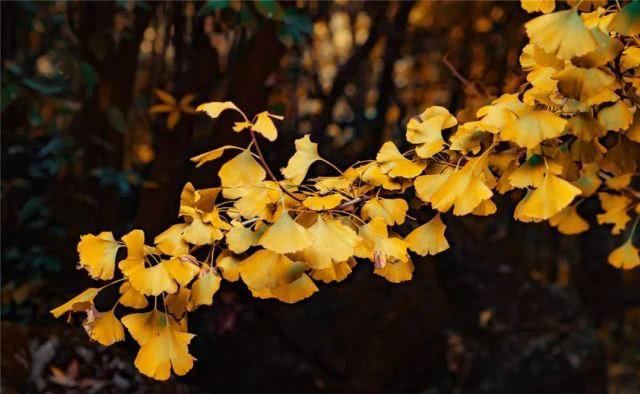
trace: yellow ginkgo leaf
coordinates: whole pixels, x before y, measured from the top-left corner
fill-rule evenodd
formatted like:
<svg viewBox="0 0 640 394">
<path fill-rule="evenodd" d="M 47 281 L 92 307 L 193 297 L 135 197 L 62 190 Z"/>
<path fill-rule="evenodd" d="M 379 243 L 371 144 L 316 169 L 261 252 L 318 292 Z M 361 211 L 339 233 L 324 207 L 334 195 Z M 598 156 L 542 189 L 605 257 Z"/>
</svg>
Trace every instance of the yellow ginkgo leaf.
<svg viewBox="0 0 640 394">
<path fill-rule="evenodd" d="M 574 57 L 584 55 L 596 49 L 597 43 L 591 32 L 585 25 L 576 10 L 571 9 L 540 16 L 526 23 L 525 26 L 526 31 L 532 43 L 543 49 L 545 52 L 554 54 L 561 59 L 570 59 Z"/>
<path fill-rule="evenodd" d="M 564 131 L 567 121 L 551 112 L 543 110 L 533 110 L 522 114 L 516 119 L 506 124 L 501 134 L 502 138 L 508 141 L 512 141 L 518 145 L 530 149 L 534 148 L 539 145 L 542 141 L 560 136 Z"/>
<path fill-rule="evenodd" d="M 623 49 L 623 44 L 616 38 L 612 37 L 607 33 L 598 28 L 592 28 L 591 32 L 597 43 L 597 48 L 585 55 L 572 59 L 573 64 L 583 67 L 601 67 L 614 60 Z"/>
<path fill-rule="evenodd" d="M 154 308 L 154 309 L 148 312 L 128 314 L 128 315 L 122 317 L 121 322 L 127 329 L 134 340 L 140 345 L 142 345 L 149 341 L 149 339 L 158 335 L 160 328 L 169 323 L 166 314 L 163 313 Z"/>
<path fill-rule="evenodd" d="M 311 237 L 307 230 L 302 226 L 294 221 L 287 212 L 283 212 L 275 223 L 265 230 L 265 231 L 259 239 L 258 244 L 268 249 L 281 254 L 292 253 L 306 248 L 311 245 L 312 241 Z"/>
<path fill-rule="evenodd" d="M 221 185 L 224 187 L 223 194 L 224 198 L 234 199 L 240 197 L 247 192 L 243 187 L 259 185 L 266 177 L 266 170 L 255 160 L 250 152 L 245 150 L 232 159 L 225 163 L 221 168 L 218 174 L 221 180 Z"/>
<path fill-rule="evenodd" d="M 100 313 L 96 319 L 88 325 L 88 331 L 91 338 L 104 346 L 108 346 L 116 342 L 124 340 L 124 328 L 120 321 L 116 317 L 113 310 L 104 313 Z"/>
<path fill-rule="evenodd" d="M 189 311 L 194 310 L 201 305 L 212 305 L 213 301 L 213 297 L 220 287 L 221 279 L 219 276 L 210 271 L 207 271 L 196 280 L 191 287 L 191 296 L 189 306 Z"/>
<path fill-rule="evenodd" d="M 378 217 L 382 217 L 387 225 L 401 224 L 404 223 L 409 204 L 403 199 L 393 199 L 375 198 L 366 202 L 361 209 L 362 218 L 366 220 L 370 218 Z"/>
<path fill-rule="evenodd" d="M 118 302 L 122 305 L 128 307 L 136 309 L 140 309 L 148 307 L 148 302 L 147 298 L 143 294 L 132 287 L 128 280 L 122 283 L 119 289 L 119 292 L 121 295 Z"/>
<path fill-rule="evenodd" d="M 203 222 L 200 217 L 195 217 L 191 223 L 186 226 L 182 233 L 182 239 L 187 242 L 193 245 L 210 245 L 224 237 L 224 233 L 218 228 L 212 225 Z"/>
<path fill-rule="evenodd" d="M 484 129 L 494 134 L 502 131 L 506 125 L 518 119 L 520 114 L 528 111 L 527 105 L 520 101 L 517 94 L 503 94 L 502 96 L 495 100 L 489 105 L 480 108 L 476 113 L 477 117 L 481 118 L 480 125 L 477 127 Z"/>
<path fill-rule="evenodd" d="M 358 234 L 363 240 L 355 247 L 354 254 L 357 257 L 366 258 L 372 261 L 382 263 L 379 265 L 383 265 L 388 261 L 407 261 L 409 258 L 407 251 L 407 243 L 402 239 L 394 236 L 390 237 L 384 219 L 380 217 L 375 217 L 366 224 L 358 227 Z"/>
<path fill-rule="evenodd" d="M 323 269 L 330 268 L 332 263 L 344 261 L 353 256 L 355 247 L 362 240 L 352 229 L 337 219 L 329 218 L 325 219 L 319 215 L 316 221 L 308 230 L 312 240 L 311 245 L 302 251 L 301 255 L 306 263 L 313 269 Z"/>
<path fill-rule="evenodd" d="M 428 222 L 418 227 L 408 234 L 405 240 L 409 249 L 422 256 L 430 255 L 434 255 L 446 250 L 449 248 L 448 242 L 444 235 L 446 226 L 442 221 L 439 213 Z"/>
<path fill-rule="evenodd" d="M 521 0 L 521 5 L 523 9 L 529 13 L 537 12 L 541 12 L 545 14 L 552 12 L 555 8 L 555 0 Z"/>
<path fill-rule="evenodd" d="M 411 260 L 407 259 L 406 261 L 399 261 L 387 264 L 380 268 L 376 268 L 374 271 L 375 274 L 383 277 L 392 283 L 399 283 L 411 280 L 414 270 L 414 266 Z"/>
<path fill-rule="evenodd" d="M 222 112 L 226 110 L 231 109 L 240 112 L 240 111 L 235 104 L 229 101 L 224 102 L 212 102 L 200 104 L 195 110 L 199 112 L 204 111 L 209 117 L 214 118 L 219 117 Z"/>
<path fill-rule="evenodd" d="M 133 271 L 128 276 L 130 282 L 133 287 L 140 292 L 146 295 L 157 296 L 164 292 L 169 293 L 173 293 L 177 291 L 177 284 L 173 279 L 169 270 L 169 265 L 168 261 L 163 261 L 151 267 L 146 267 Z"/>
<path fill-rule="evenodd" d="M 196 168 L 201 166 L 208 162 L 213 161 L 219 158 L 223 155 L 226 150 L 235 149 L 242 149 L 231 145 L 226 145 L 197 155 L 190 158 L 190 161 L 196 163 Z"/>
<path fill-rule="evenodd" d="M 521 214 L 529 218 L 545 220 L 553 216 L 569 205 L 576 196 L 581 194 L 581 190 L 565 180 L 547 172 L 540 186 L 534 190 L 523 204 Z"/>
<path fill-rule="evenodd" d="M 62 305 L 49 311 L 53 316 L 57 318 L 66 312 L 87 310 L 93 305 L 93 301 L 95 297 L 101 289 L 99 288 L 89 288 L 84 291 L 78 295 L 74 297 Z"/>
<path fill-rule="evenodd" d="M 605 212 L 597 215 L 596 217 L 599 224 L 612 224 L 614 225 L 611 231 L 614 235 L 619 234 L 624 230 L 627 224 L 631 219 L 627 212 L 630 207 L 631 201 L 629 197 L 622 195 L 616 195 L 602 192 L 597 194 L 600 200 L 602 208 Z"/>
<path fill-rule="evenodd" d="M 94 279 L 108 280 L 113 278 L 115 267 L 115 259 L 119 246 L 111 232 L 102 232 L 96 236 L 96 235 L 89 234 L 81 236 L 80 242 L 78 244 L 77 248 L 80 260 L 79 264 L 89 272 L 90 276 Z"/>
<path fill-rule="evenodd" d="M 591 113 L 579 113 L 569 119 L 567 124 L 567 128 L 570 133 L 585 141 L 589 141 L 606 135 L 607 130 L 598 122 L 596 120 Z"/>
<path fill-rule="evenodd" d="M 640 47 L 630 46 L 624 50 L 620 59 L 620 64 L 622 71 L 624 71 L 635 68 L 640 67 Z"/>
<path fill-rule="evenodd" d="M 231 282 L 236 282 L 240 277 L 240 265 L 241 261 L 235 256 L 228 252 L 229 251 L 224 250 L 216 259 L 216 266 L 221 272 L 224 279 Z"/>
<path fill-rule="evenodd" d="M 546 168 L 544 162 L 538 158 L 535 160 L 528 160 L 515 170 L 508 176 L 508 180 L 511 185 L 517 188 L 538 187 L 542 182 L 546 173 Z"/>
<path fill-rule="evenodd" d="M 187 311 L 188 309 L 191 292 L 190 288 L 182 287 L 176 293 L 166 296 L 165 303 L 168 312 L 177 319 L 181 319 Z"/>
<path fill-rule="evenodd" d="M 346 176 L 348 171 L 350 170 L 346 170 L 344 176 L 326 177 L 319 177 L 314 179 L 315 183 L 315 188 L 323 193 L 329 193 L 335 191 L 344 191 L 348 190 L 352 183 L 354 179 L 351 179 Z M 353 173 L 354 171 L 349 172 Z"/>
<path fill-rule="evenodd" d="M 380 166 L 382 172 L 392 177 L 413 178 L 419 175 L 427 165 L 425 163 L 413 162 L 402 155 L 394 143 L 390 141 L 383 145 L 377 154 L 376 159 Z"/>
<path fill-rule="evenodd" d="M 270 141 L 275 141 L 278 135 L 277 129 L 271 118 L 282 120 L 283 117 L 271 114 L 265 111 L 256 115 L 256 122 L 251 126 L 252 130 L 261 134 Z"/>
<path fill-rule="evenodd" d="M 335 193 L 324 196 L 312 196 L 308 197 L 303 200 L 303 205 L 309 209 L 319 211 L 332 209 L 337 207 L 345 198 L 345 197 L 338 193 Z"/>
<path fill-rule="evenodd" d="M 182 234 L 188 224 L 180 223 L 171 226 L 166 230 L 155 237 L 154 241 L 155 245 L 162 253 L 174 256 L 184 255 L 189 253 L 189 245 L 182 239 Z"/>
<path fill-rule="evenodd" d="M 549 219 L 550 225 L 557 228 L 559 232 L 569 235 L 578 234 L 588 230 L 589 226 L 588 222 L 581 217 L 577 212 L 575 204 L 565 208 L 550 218 Z"/>
<path fill-rule="evenodd" d="M 398 190 L 402 188 L 401 184 L 382 171 L 381 166 L 376 163 L 370 163 L 362 167 L 361 168 L 361 179 L 368 184 L 374 186 L 381 186 L 387 190 Z"/>
<path fill-rule="evenodd" d="M 631 107 L 625 101 L 619 101 L 613 105 L 604 108 L 599 111 L 597 117 L 598 123 L 607 130 L 614 131 L 619 131 L 626 130 L 632 123 L 635 108 Z"/>
<path fill-rule="evenodd" d="M 624 174 L 617 176 L 608 178 L 605 182 L 608 188 L 615 190 L 623 189 L 630 185 L 632 178 L 635 174 L 627 173 L 629 174 Z"/>
<path fill-rule="evenodd" d="M 482 181 L 482 175 L 487 165 L 486 157 L 480 157 L 469 159 L 462 169 L 456 171 L 443 174 L 429 175 L 416 179 L 414 186 L 419 197 L 424 201 L 432 204 L 433 208 L 441 212 L 447 212 L 452 206 L 454 215 L 466 215 L 470 213 L 483 201 L 490 198 L 493 194 L 492 190 Z"/>
<path fill-rule="evenodd" d="M 329 267 L 324 269 L 316 270 L 312 270 L 311 275 L 313 279 L 321 281 L 325 283 L 338 282 L 342 281 L 351 274 L 352 268 L 356 263 L 355 259 L 351 258 L 349 260 L 344 262 L 334 263 Z"/>
<path fill-rule="evenodd" d="M 118 266 L 124 276 L 128 276 L 134 272 L 144 268 L 145 261 L 145 257 L 144 232 L 141 230 L 133 230 L 122 237 L 122 238 L 127 248 L 127 258 L 119 262 Z"/>
<path fill-rule="evenodd" d="M 266 288 L 272 289 L 285 284 L 290 283 L 296 279 L 304 272 L 306 268 L 304 264 L 293 261 L 284 255 L 266 249 L 262 249 L 255 252 L 239 265 L 241 278 L 249 288 L 258 290 Z"/>
<path fill-rule="evenodd" d="M 631 1 L 618 12 L 614 14 L 608 26 L 609 29 L 621 34 L 630 36 L 640 34 L 640 19 L 638 16 L 640 13 L 640 5 L 635 1 Z"/>
<path fill-rule="evenodd" d="M 274 208 L 276 204 L 280 203 L 281 199 L 281 192 L 276 182 L 266 181 L 255 187 L 247 187 L 242 190 L 242 196 L 235 202 L 234 206 L 238 211 L 240 215 L 248 219 L 258 217 L 264 220 L 271 221 L 274 212 Z"/>
<path fill-rule="evenodd" d="M 180 197 L 179 215 L 188 218 L 194 218 L 199 217 L 202 213 L 211 211 L 215 206 L 215 202 L 221 189 L 217 187 L 213 188 L 202 189 L 196 190 L 191 182 L 187 182 L 184 186 L 181 192 Z"/>
<path fill-rule="evenodd" d="M 182 287 L 186 286 L 198 273 L 200 269 L 196 263 L 196 259 L 191 256 L 181 256 L 172 258 L 163 262 L 171 277 Z"/>
<path fill-rule="evenodd" d="M 193 366 L 194 358 L 188 353 L 188 346 L 194 335 L 177 330 L 167 323 L 164 327 L 160 328 L 158 335 L 153 336 L 141 346 L 134 363 L 137 369 L 143 374 L 157 380 L 166 380 L 170 377 L 171 369 L 177 375 L 181 376 L 186 374 Z"/>
<path fill-rule="evenodd" d="M 420 120 L 413 118 L 408 122 L 406 135 L 407 141 L 418 146 L 416 152 L 420 158 L 429 158 L 443 149 L 444 143 L 442 136 L 442 130 L 457 125 L 457 120 L 446 108 L 438 106 L 433 106 L 428 108 L 419 116 Z"/>
<path fill-rule="evenodd" d="M 626 269 L 632 269 L 640 265 L 640 257 L 638 249 L 632 243 L 631 239 L 629 239 L 619 247 L 615 249 L 609 254 L 608 259 L 609 264 L 617 268 Z"/>
<path fill-rule="evenodd" d="M 310 166 L 316 161 L 321 159 L 318 153 L 317 147 L 317 143 L 313 143 L 310 139 L 310 135 L 307 134 L 303 137 L 296 140 L 295 143 L 296 151 L 294 154 L 289 160 L 286 167 L 281 169 L 281 172 L 286 179 L 297 185 L 302 183 L 307 173 Z"/>
<path fill-rule="evenodd" d="M 308 298 L 316 292 L 318 291 L 318 288 L 307 274 L 302 274 L 299 278 L 288 284 L 285 284 L 275 288 L 271 289 L 266 288 L 261 290 L 252 290 L 252 294 L 256 297 L 264 299 L 274 298 L 286 303 L 295 303 Z"/>
<path fill-rule="evenodd" d="M 583 68 L 570 66 L 555 74 L 554 77 L 558 82 L 558 89 L 560 93 L 568 97 L 574 98 L 588 105 L 594 105 L 617 100 L 618 96 L 615 92 L 618 86 L 615 76 L 610 72 L 594 68 Z"/>
<path fill-rule="evenodd" d="M 471 213 L 472 215 L 479 216 L 488 216 L 492 215 L 497 212 L 497 207 L 493 201 L 490 199 L 489 199 L 482 201 Z"/>
<path fill-rule="evenodd" d="M 258 239 L 258 233 L 254 232 L 250 229 L 240 225 L 231 228 L 225 235 L 227 244 L 230 250 L 235 253 L 243 253 L 256 243 Z"/>
</svg>

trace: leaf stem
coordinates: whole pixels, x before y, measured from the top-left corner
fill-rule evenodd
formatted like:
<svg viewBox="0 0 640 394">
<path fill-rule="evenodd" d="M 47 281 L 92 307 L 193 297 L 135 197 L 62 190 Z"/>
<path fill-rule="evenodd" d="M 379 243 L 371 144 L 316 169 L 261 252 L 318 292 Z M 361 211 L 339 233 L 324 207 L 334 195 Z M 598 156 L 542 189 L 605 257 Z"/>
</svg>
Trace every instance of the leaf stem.
<svg viewBox="0 0 640 394">
<path fill-rule="evenodd" d="M 256 149 L 257 154 L 258 154 L 260 162 L 267 172 L 270 178 L 276 183 L 277 183 L 281 190 L 286 194 L 298 202 L 302 201 L 292 193 L 282 186 L 275 176 L 270 168 L 267 164 L 254 132 L 252 128 L 249 128 L 250 135 L 253 143 Z"/>
</svg>

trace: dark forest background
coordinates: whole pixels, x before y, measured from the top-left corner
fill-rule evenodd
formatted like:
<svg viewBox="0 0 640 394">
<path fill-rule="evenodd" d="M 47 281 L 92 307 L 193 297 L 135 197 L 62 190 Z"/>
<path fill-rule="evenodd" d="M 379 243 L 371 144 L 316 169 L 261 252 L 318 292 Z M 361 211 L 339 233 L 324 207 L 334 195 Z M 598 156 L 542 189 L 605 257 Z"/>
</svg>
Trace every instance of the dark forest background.
<svg viewBox="0 0 640 394">
<path fill-rule="evenodd" d="M 322 286 L 320 293 L 296 305 L 252 299 L 244 287 L 226 282 L 213 307 L 197 311 L 189 324 L 196 337 L 191 348 L 198 361 L 189 375 L 160 384 L 140 376 L 134 369 L 135 346 L 129 340 L 106 349 L 89 341 L 78 322 L 55 321 L 47 311 L 90 284 L 84 273 L 76 270 L 76 244 L 81 234 L 112 229 L 118 236 L 136 227 L 154 235 L 176 221 L 179 193 L 187 179 L 200 188 L 217 184 L 216 165 L 195 170 L 187 158 L 217 146 L 246 143 L 244 135 L 230 132 L 231 116 L 214 121 L 183 106 L 169 123 L 166 114 L 149 115 L 149 108 L 160 101 L 154 91 L 161 88 L 177 100 L 194 94 L 192 105 L 211 100 L 232 100 L 249 115 L 265 110 L 286 116 L 279 126 L 281 139 L 267 148 L 267 158 L 274 168 L 282 167 L 293 152 L 293 140 L 310 131 L 324 156 L 341 166 L 372 157 L 385 140 L 403 141 L 406 119 L 431 105 L 446 105 L 452 112 L 469 111 L 503 93 L 514 91 L 524 80 L 517 58 L 526 40 L 522 25 L 529 18 L 518 2 L 382 1 L 256 1 L 159 2 L 122 0 L 97 2 L 1 2 L 2 325 L 2 392 L 364 393 L 639 393 L 640 385 L 640 271 L 622 273 L 607 265 L 605 257 L 614 244 L 603 228 L 571 238 L 545 226 L 513 222 L 511 197 L 501 198 L 497 215 L 486 218 L 447 218 L 450 251 L 417 263 L 413 281 L 397 286 L 371 274 L 368 264 L 360 264 L 343 284 Z"/>
</svg>

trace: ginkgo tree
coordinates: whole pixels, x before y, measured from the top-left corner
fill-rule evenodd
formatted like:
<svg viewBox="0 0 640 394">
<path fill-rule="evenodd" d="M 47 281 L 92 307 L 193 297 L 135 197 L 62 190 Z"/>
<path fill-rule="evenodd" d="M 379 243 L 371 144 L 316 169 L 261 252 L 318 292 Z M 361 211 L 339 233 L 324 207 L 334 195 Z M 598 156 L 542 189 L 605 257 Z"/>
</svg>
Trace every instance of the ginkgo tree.
<svg viewBox="0 0 640 394">
<path fill-rule="evenodd" d="M 519 58 L 528 80 L 517 93 L 503 95 L 477 111 L 475 120 L 461 122 L 444 107 L 432 106 L 408 121 L 405 140 L 414 147 L 402 153 L 393 142 L 386 142 L 373 159 L 341 169 L 319 155 L 317 145 L 306 135 L 295 142 L 296 151 L 278 175 L 265 161 L 260 144 L 278 139 L 276 123 L 281 117 L 264 111 L 250 118 L 232 102 L 209 102 L 195 109 L 217 119 L 226 110 L 238 115 L 232 131 L 250 134 L 249 146 L 223 146 L 191 158 L 197 168 L 227 155 L 232 156 L 219 170 L 220 185 L 199 190 L 187 182 L 181 193 L 178 213 L 182 220 L 149 240 L 138 228 L 116 239 L 111 232 L 83 235 L 78 245 L 79 264 L 95 280 L 110 281 L 100 287 L 90 288 L 50 312 L 56 317 L 76 311 L 87 314 L 83 324 L 91 339 L 107 346 L 124 339 L 126 330 L 140 346 L 134 365 L 145 375 L 162 380 L 189 372 L 195 360 L 187 348 L 194 335 L 187 331 L 187 314 L 202 306 L 211 305 L 222 281 L 243 282 L 255 297 L 293 303 L 308 298 L 318 291 L 317 282 L 330 283 L 344 281 L 358 261 L 371 263 L 373 273 L 395 283 L 411 280 L 414 267 L 412 256 L 434 255 L 447 250 L 445 214 L 489 216 L 498 210 L 491 198 L 518 189 L 526 191 L 512 217 L 523 222 L 547 222 L 564 234 L 577 234 L 589 230 L 589 223 L 580 215 L 579 204 L 591 197 L 599 199 L 602 211 L 595 217 L 598 224 L 610 226 L 612 234 L 622 238 L 621 245 L 610 253 L 608 263 L 623 270 L 640 266 L 640 258 L 634 242 L 640 211 L 640 192 L 633 187 L 640 160 L 640 116 L 638 94 L 640 90 L 640 3 L 601 8 L 598 1 L 573 2 L 569 9 L 554 12 L 554 1 L 522 1 L 526 11 L 545 13 L 524 25 L 530 41 Z M 162 103 L 153 112 L 169 112 L 169 125 L 176 123 L 192 97 L 176 101 L 170 94 L 158 92 Z M 118 284 L 120 297 L 111 310 L 95 310 L 94 299 L 103 289 Z M 336 174 L 310 179 L 306 175 L 311 165 L 326 165 Z M 435 215 L 424 224 L 408 215 L 410 209 L 431 209 Z M 418 208 L 408 202 L 413 194 L 423 203 Z M 140 312 L 122 313 L 126 307 Z"/>
</svg>

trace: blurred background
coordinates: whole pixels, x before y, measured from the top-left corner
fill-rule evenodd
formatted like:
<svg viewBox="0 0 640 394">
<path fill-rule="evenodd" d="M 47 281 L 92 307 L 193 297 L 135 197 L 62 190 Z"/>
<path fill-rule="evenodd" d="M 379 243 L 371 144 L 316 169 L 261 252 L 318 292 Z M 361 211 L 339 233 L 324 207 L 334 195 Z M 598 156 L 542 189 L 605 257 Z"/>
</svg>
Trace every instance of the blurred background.
<svg viewBox="0 0 640 394">
<path fill-rule="evenodd" d="M 198 310 L 188 324 L 197 336 L 190 347 L 198 361 L 189 375 L 160 384 L 139 375 L 132 365 L 137 347 L 129 340 L 106 349 L 88 339 L 79 322 L 56 321 L 47 311 L 91 284 L 85 273 L 76 270 L 79 234 L 113 230 L 117 236 L 138 227 L 152 236 L 177 221 L 179 192 L 187 180 L 202 188 L 218 183 L 216 164 L 195 170 L 187 158 L 217 146 L 246 143 L 246 135 L 230 132 L 233 116 L 226 115 L 215 121 L 192 112 L 203 101 L 232 100 L 249 115 L 265 110 L 285 116 L 277 144 L 265 145 L 268 162 L 277 170 L 293 153 L 293 140 L 309 132 L 323 155 L 341 167 L 373 157 L 384 140 L 403 142 L 406 120 L 431 105 L 444 105 L 463 118 L 501 93 L 514 91 L 525 81 L 517 59 L 526 39 L 522 25 L 529 18 L 518 2 L 388 1 L 272 1 L 242 2 L 235 0 L 160 2 L 119 0 L 96 2 L 1 2 L 2 243 L 2 392 L 6 392 L 357 393 L 640 393 L 640 270 L 620 272 L 605 263 L 614 242 L 603 228 L 579 236 L 563 236 L 546 226 L 513 222 L 514 195 L 498 199 L 499 214 L 485 218 L 445 218 L 451 249 L 435 258 L 418 259 L 413 281 L 397 286 L 371 274 L 371 266 L 361 263 L 343 284 L 323 285 L 319 293 L 296 305 L 253 299 L 243 286 L 225 282 L 212 307 Z M 150 114 L 151 105 L 169 102 L 169 112 Z"/>
</svg>

